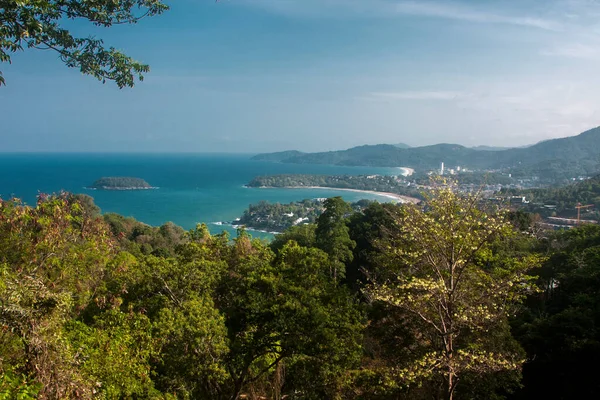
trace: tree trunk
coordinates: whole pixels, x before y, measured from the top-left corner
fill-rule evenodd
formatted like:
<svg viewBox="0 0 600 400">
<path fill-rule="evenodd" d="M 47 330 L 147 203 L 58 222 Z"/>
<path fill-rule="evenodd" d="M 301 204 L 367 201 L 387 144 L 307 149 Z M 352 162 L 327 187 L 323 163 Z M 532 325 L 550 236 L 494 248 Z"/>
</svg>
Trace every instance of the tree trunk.
<svg viewBox="0 0 600 400">
<path fill-rule="evenodd" d="M 453 400 L 453 393 L 454 377 L 452 372 L 449 372 L 448 381 L 448 383 L 446 397 L 447 400 Z"/>
<path fill-rule="evenodd" d="M 273 392 L 272 396 L 273 400 L 281 400 L 282 396 L 281 394 L 281 390 L 283 386 L 284 380 L 284 371 L 282 363 L 277 362 L 279 363 L 276 364 L 275 375 L 273 385 Z"/>
<path fill-rule="evenodd" d="M 240 396 L 243 387 L 244 379 L 244 373 L 242 373 L 242 374 L 239 378 L 235 380 L 234 388 L 234 392 L 230 398 L 230 400 L 238 400 Z"/>
<path fill-rule="evenodd" d="M 446 400 L 453 400 L 453 396 L 455 385 L 456 387 L 457 378 L 455 374 L 453 363 L 453 338 L 452 334 L 449 334 L 446 343 L 446 350 L 448 366 L 447 378 L 446 397 L 445 395 Z"/>
</svg>

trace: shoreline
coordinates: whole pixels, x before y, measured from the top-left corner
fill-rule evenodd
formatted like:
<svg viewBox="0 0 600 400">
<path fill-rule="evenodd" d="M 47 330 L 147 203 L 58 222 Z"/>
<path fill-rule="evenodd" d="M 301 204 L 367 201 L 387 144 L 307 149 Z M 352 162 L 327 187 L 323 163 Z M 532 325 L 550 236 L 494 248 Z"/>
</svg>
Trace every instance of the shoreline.
<svg viewBox="0 0 600 400">
<path fill-rule="evenodd" d="M 396 167 L 402 171 L 401 174 L 402 175 L 405 177 L 411 176 L 413 175 L 415 171 L 413 168 L 407 167 Z"/>
<path fill-rule="evenodd" d="M 317 186 L 290 186 L 280 187 L 262 186 L 260 187 L 253 187 L 260 189 L 315 189 L 328 190 L 347 191 L 359 193 L 363 193 L 385 197 L 396 200 L 401 203 L 407 203 L 418 204 L 420 200 L 416 198 L 389 192 L 382 192 L 367 190 L 344 188 L 325 187 Z"/>
</svg>

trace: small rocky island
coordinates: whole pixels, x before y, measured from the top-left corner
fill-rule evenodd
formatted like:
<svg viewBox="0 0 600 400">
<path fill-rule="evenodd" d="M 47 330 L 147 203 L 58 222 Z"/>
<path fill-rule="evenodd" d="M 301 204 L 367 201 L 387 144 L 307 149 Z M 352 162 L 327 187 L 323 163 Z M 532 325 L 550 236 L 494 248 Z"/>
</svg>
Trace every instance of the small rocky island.
<svg viewBox="0 0 600 400">
<path fill-rule="evenodd" d="M 140 190 L 155 189 L 157 188 L 152 186 L 147 182 L 141 178 L 129 177 L 103 177 L 95 181 L 91 186 L 87 187 L 91 189 L 110 190 Z"/>
</svg>

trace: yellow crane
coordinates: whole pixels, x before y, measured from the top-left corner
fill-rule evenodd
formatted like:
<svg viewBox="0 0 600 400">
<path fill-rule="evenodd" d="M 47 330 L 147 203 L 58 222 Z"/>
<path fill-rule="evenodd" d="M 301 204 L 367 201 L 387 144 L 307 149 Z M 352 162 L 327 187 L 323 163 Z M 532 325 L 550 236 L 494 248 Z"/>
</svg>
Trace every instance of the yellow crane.
<svg viewBox="0 0 600 400">
<path fill-rule="evenodd" d="M 579 226 L 580 222 L 580 213 L 581 209 L 589 208 L 594 206 L 593 204 L 585 205 L 581 205 L 579 202 L 575 208 L 577 209 L 577 223 Z"/>
</svg>

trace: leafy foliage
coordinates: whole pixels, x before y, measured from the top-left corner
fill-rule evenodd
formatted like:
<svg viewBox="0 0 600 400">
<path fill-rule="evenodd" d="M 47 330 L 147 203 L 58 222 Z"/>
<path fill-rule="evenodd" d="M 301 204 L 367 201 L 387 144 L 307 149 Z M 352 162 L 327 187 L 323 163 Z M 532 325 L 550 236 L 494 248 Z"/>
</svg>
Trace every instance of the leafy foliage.
<svg viewBox="0 0 600 400">
<path fill-rule="evenodd" d="M 594 398 L 600 394 L 600 386 L 593 368 L 589 367 L 600 354 L 600 258 L 600 227 L 591 225 L 587 225 L 575 230 L 558 232 L 541 245 L 549 254 L 549 258 L 540 269 L 540 286 L 544 288 L 543 295 L 532 297 L 529 301 L 529 307 L 522 312 L 514 322 L 515 335 L 527 352 L 528 360 L 524 367 L 524 387 L 518 394 L 518 398 L 531 398 L 531 396 L 542 396 L 549 399 L 572 398 Z M 557 383 L 549 386 L 548 381 Z"/>
<path fill-rule="evenodd" d="M 104 224 L 99 219 L 89 220 L 82 207 L 67 194 L 56 197 L 41 197 L 36 208 L 24 207 L 17 201 L 0 201 L 0 272 L 2 279 L 0 290 L 0 324 L 11 333 L 3 337 L 3 341 L 15 343 L 7 364 L 16 367 L 41 385 L 40 398 L 66 398 L 85 396 L 93 391 L 92 384 L 77 366 L 77 355 L 64 334 L 64 324 L 72 318 L 76 318 L 91 299 L 104 273 L 106 263 L 115 247 Z"/>
<path fill-rule="evenodd" d="M 153 227 L 138 221 L 133 218 L 127 218 L 117 214 L 109 213 L 103 216 L 104 220 L 108 225 L 112 233 L 119 243 L 122 249 L 127 251 L 137 256 L 142 255 L 169 256 L 173 255 L 178 246 L 188 241 L 185 230 L 171 222 L 168 222 L 159 227 Z"/>
<path fill-rule="evenodd" d="M 26 375 L 17 372 L 10 366 L 4 366 L 0 371 L 0 399 L 5 400 L 9 400 L 13 399 L 20 400 L 31 400 L 36 399 L 40 389 L 39 385 L 35 384 L 28 379 Z"/>
<path fill-rule="evenodd" d="M 134 85 L 135 79 L 143 80 L 143 74 L 149 71 L 149 67 L 134 60 L 113 47 L 105 47 L 103 41 L 92 36 L 86 38 L 76 37 L 66 27 L 68 20 L 83 20 L 100 27 L 109 27 L 120 24 L 134 24 L 144 17 L 161 14 L 169 8 L 159 0 L 129 0 L 119 1 L 97 0 L 90 1 L 74 0 L 53 0 L 49 1 L 31 0 L 0 0 L 0 62 L 11 62 L 10 54 L 25 48 L 48 49 L 58 52 L 62 62 L 69 67 L 77 68 L 84 74 L 90 75 L 101 81 L 112 80 L 121 88 Z M 0 86 L 6 82 L 0 73 Z"/>
<path fill-rule="evenodd" d="M 600 227 L 586 226 L 540 239 L 529 232 L 527 215 L 480 208 L 474 197 L 461 197 L 447 188 L 435 191 L 422 206 L 369 203 L 357 212 L 339 198 L 328 199 L 317 223 L 293 227 L 268 245 L 242 231 L 232 241 L 226 233 L 211 236 L 205 224 L 187 232 L 171 224 L 153 228 L 112 213 L 102 217 L 90 197 L 65 194 L 41 197 L 36 207 L 23 206 L 17 199 L 0 202 L 0 398 L 43 399 L 81 398 L 228 399 L 253 398 L 325 399 L 532 398 L 598 397 L 595 371 L 585 367 L 598 356 L 598 253 Z M 533 266 L 544 292 L 538 293 L 529 272 Z M 520 387 L 522 360 L 524 384 Z M 152 252 L 142 250 L 152 242 Z M 137 241 L 146 234 L 148 242 Z"/>
<path fill-rule="evenodd" d="M 346 223 L 347 216 L 351 211 L 349 204 L 343 201 L 342 197 L 335 197 L 326 200 L 324 204 L 325 210 L 318 219 L 316 230 L 316 246 L 324 251 L 329 255 L 332 265 L 332 269 L 331 273 L 334 280 L 341 279 L 345 277 L 345 263 L 352 261 L 354 255 L 352 251 L 356 244 L 349 236 L 349 229 Z"/>
<path fill-rule="evenodd" d="M 161 398 L 174 395 L 178 398 L 202 399 L 237 398 L 243 393 L 254 392 L 277 394 L 302 392 L 306 398 L 320 398 L 325 393 L 337 396 L 345 370 L 359 361 L 362 314 L 346 290 L 331 280 L 328 255 L 317 249 L 288 244 L 281 250 L 278 258 L 264 243 L 251 239 L 242 231 L 232 244 L 226 234 L 211 236 L 204 224 L 181 236 L 178 245 L 165 244 L 157 256 L 140 254 L 136 256 L 118 249 L 120 232 L 111 239 L 112 230 L 102 218 L 85 210 L 94 210 L 89 203 L 83 208 L 78 201 L 89 199 L 66 195 L 43 197 L 34 209 L 13 201 L 1 201 L 0 246 L 2 282 L 0 286 L 0 337 L 2 385 L 6 393 L 45 398 Z M 302 380 L 283 379 L 285 370 L 320 379 L 313 386 L 305 387 Z M 131 246 L 121 238 L 120 246 Z"/>
<path fill-rule="evenodd" d="M 383 277 L 373 276 L 374 282 L 368 289 L 369 296 L 405 311 L 414 321 L 422 336 L 420 348 L 412 362 L 393 371 L 393 376 L 407 386 L 440 377 L 443 385 L 441 397 L 452 398 L 460 380 L 466 372 L 481 375 L 507 370 L 517 370 L 522 362 L 516 354 L 499 351 L 488 342 L 488 332 L 502 324 L 513 311 L 512 305 L 522 300 L 533 288 L 530 276 L 525 273 L 540 262 L 534 255 L 523 258 L 503 259 L 494 254 L 491 246 L 495 240 L 513 235 L 511 226 L 501 212 L 494 215 L 477 209 L 478 198 L 474 196 L 462 197 L 448 188 L 435 190 L 428 200 L 426 211 L 413 207 L 405 207 L 395 214 L 395 234 L 381 244 L 389 256 L 387 267 L 383 269 Z"/>
<path fill-rule="evenodd" d="M 142 397 L 156 394 L 151 377 L 150 358 L 156 354 L 156 340 L 152 337 L 148 318 L 138 313 L 125 313 L 112 309 L 98 315 L 94 319 L 93 323 L 89 325 L 79 321 L 71 321 L 65 325 L 66 337 L 72 347 L 77 350 L 77 361 L 83 374 L 96 384 L 92 392 L 106 398 L 125 398 L 137 396 Z"/>
</svg>

